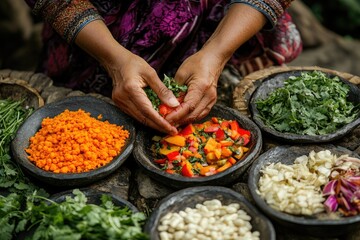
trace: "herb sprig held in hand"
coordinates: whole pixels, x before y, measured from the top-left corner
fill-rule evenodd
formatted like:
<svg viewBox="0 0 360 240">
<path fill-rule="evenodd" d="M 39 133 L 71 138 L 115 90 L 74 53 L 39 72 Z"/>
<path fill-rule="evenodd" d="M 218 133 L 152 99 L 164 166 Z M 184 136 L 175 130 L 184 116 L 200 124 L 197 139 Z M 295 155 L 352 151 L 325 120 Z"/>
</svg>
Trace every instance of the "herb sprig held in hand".
<svg viewBox="0 0 360 240">
<path fill-rule="evenodd" d="M 145 88 L 145 90 L 147 96 L 151 102 L 154 109 L 159 112 L 160 115 L 164 117 L 168 114 L 174 110 L 174 108 L 172 108 L 161 102 L 161 101 L 155 92 L 149 87 Z M 180 103 L 183 102 L 187 89 L 187 85 L 179 85 L 174 79 L 174 78 L 169 77 L 166 75 L 164 75 L 164 79 L 163 82 L 166 87 L 172 91 Z"/>
<path fill-rule="evenodd" d="M 256 106 L 262 119 L 266 125 L 278 131 L 303 135 L 323 135 L 332 133 L 343 126 L 355 120 L 359 114 L 359 107 L 348 101 L 347 98 L 349 91 L 349 87 L 336 76 L 331 78 L 319 71 L 301 73 L 301 76 L 292 76 L 284 82 L 284 87 L 278 88 L 266 98 L 256 102 Z"/>
</svg>

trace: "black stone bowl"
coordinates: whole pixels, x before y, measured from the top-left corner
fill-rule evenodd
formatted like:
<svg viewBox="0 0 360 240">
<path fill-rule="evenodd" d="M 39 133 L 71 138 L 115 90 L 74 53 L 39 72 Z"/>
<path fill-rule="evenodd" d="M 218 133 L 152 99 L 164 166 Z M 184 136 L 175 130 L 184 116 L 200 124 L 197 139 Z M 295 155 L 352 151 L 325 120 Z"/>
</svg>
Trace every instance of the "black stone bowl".
<svg viewBox="0 0 360 240">
<path fill-rule="evenodd" d="M 210 112 L 207 117 L 200 121 L 201 122 L 208 120 L 212 117 L 220 117 L 229 120 L 237 120 L 240 126 L 250 131 L 251 133 L 251 139 L 247 146 L 250 150 L 244 154 L 243 158 L 234 165 L 226 170 L 222 172 L 209 176 L 190 178 L 192 177 L 187 177 L 177 174 L 170 174 L 160 169 L 158 165 L 153 162 L 151 147 L 152 143 L 152 137 L 156 135 L 161 136 L 162 134 L 156 131 L 146 128 L 140 129 L 138 132 L 133 154 L 136 161 L 141 168 L 152 178 L 168 186 L 179 189 L 181 188 L 192 187 L 203 185 L 225 185 L 234 181 L 242 175 L 251 164 L 255 158 L 259 155 L 262 148 L 262 137 L 261 132 L 257 125 L 248 118 L 237 111 L 233 109 L 219 105 L 215 105 Z"/>
<path fill-rule="evenodd" d="M 310 135 L 302 135 L 291 133 L 280 132 L 266 125 L 260 117 L 259 112 L 256 107 L 256 101 L 267 98 L 268 95 L 275 90 L 284 86 L 284 82 L 291 76 L 299 76 L 303 73 L 313 71 L 299 70 L 292 71 L 279 73 L 271 75 L 264 79 L 258 88 L 255 90 L 250 99 L 249 105 L 249 109 L 251 113 L 253 121 L 257 124 L 264 133 L 278 140 L 287 142 L 288 143 L 325 143 L 340 139 L 350 132 L 360 124 L 360 113 L 358 114 L 358 118 L 352 122 L 347 124 L 339 129 L 335 132 L 329 134 L 312 136 Z M 359 106 L 360 102 L 360 88 L 350 82 L 345 80 L 339 76 L 336 76 L 344 83 L 349 86 L 350 90 L 348 95 L 347 100 Z M 335 77 L 336 75 L 331 74 L 323 72 L 327 76 L 331 78 Z"/>
<path fill-rule="evenodd" d="M 11 144 L 12 153 L 14 158 L 23 170 L 26 173 L 46 184 L 61 187 L 77 187 L 86 185 L 97 181 L 109 175 L 119 168 L 126 160 L 133 150 L 136 132 L 131 118 L 122 112 L 115 106 L 97 98 L 89 96 L 81 96 L 79 97 L 69 97 L 46 105 L 36 110 L 21 126 L 18 130 L 14 139 Z M 40 128 L 43 119 L 47 117 L 55 117 L 67 109 L 74 111 L 81 109 L 90 113 L 92 117 L 97 117 L 100 113 L 103 116 L 102 121 L 108 120 L 110 123 L 118 125 L 129 131 L 130 135 L 122 149 L 119 155 L 114 158 L 111 162 L 106 165 L 91 171 L 82 173 L 55 173 L 41 169 L 35 165 L 28 159 L 28 155 L 24 150 L 29 147 L 29 140 Z"/>
<path fill-rule="evenodd" d="M 44 105 L 44 101 L 43 99 L 37 91 L 37 90 L 33 88 L 24 81 L 20 80 L 16 80 L 18 81 L 13 81 L 9 82 L 5 81 L 0 81 L 0 99 L 11 99 L 15 101 L 22 101 L 22 107 L 27 108 L 31 108 L 36 109 L 43 106 Z"/>
<path fill-rule="evenodd" d="M 126 200 L 114 194 L 107 192 L 96 190 L 89 188 L 82 188 L 84 189 L 79 189 L 85 196 L 87 198 L 87 202 L 85 203 L 89 204 L 100 205 L 101 203 L 101 198 L 103 195 L 107 195 L 111 197 L 111 200 L 114 205 L 115 206 L 123 208 L 127 207 L 132 213 L 136 213 L 140 211 L 133 205 L 133 204 Z M 67 196 L 68 197 L 74 198 L 75 196 L 73 192 L 73 188 L 72 190 L 69 190 L 54 194 L 49 199 L 57 203 L 60 203 L 65 201 Z M 16 234 L 14 239 L 22 240 L 31 238 L 36 230 L 37 226 L 37 224 L 26 231 L 21 232 L 17 234 Z M 51 204 L 50 201 L 49 204 Z"/>
<path fill-rule="evenodd" d="M 87 203 L 90 204 L 100 205 L 101 203 L 101 199 L 102 195 L 106 195 L 110 196 L 112 201 L 115 206 L 122 207 L 126 207 L 133 212 L 139 212 L 139 211 L 133 204 L 126 200 L 114 194 L 89 188 L 82 188 L 84 189 L 79 189 L 85 196 L 87 199 Z M 73 198 L 75 196 L 72 189 L 58 193 L 54 194 L 49 198 L 52 200 L 58 203 L 64 202 L 68 196 Z"/>
<path fill-rule="evenodd" d="M 322 145 L 286 146 L 275 147 L 260 155 L 254 162 L 249 173 L 248 183 L 251 194 L 256 204 L 262 211 L 266 215 L 276 223 L 285 228 L 304 235 L 323 237 L 333 237 L 343 235 L 360 228 L 360 215 L 349 217 L 343 217 L 339 219 L 332 219 L 331 217 L 321 216 L 321 219 L 314 216 L 302 216 L 290 214 L 276 210 L 269 206 L 263 198 L 257 193 L 258 189 L 258 182 L 261 176 L 260 170 L 265 166 L 271 163 L 275 163 L 280 162 L 284 164 L 291 165 L 297 157 L 304 155 L 308 156 L 313 149 L 316 153 L 317 152 L 327 149 L 338 156 L 345 154 L 359 158 L 359 156 L 345 148 L 328 144 Z"/>
<path fill-rule="evenodd" d="M 158 228 L 161 218 L 170 212 L 178 212 L 188 207 L 195 208 L 196 204 L 201 204 L 207 200 L 217 199 L 221 201 L 223 205 L 228 205 L 232 203 L 237 203 L 240 205 L 240 209 L 244 210 L 251 218 L 250 222 L 252 226 L 252 231 L 260 231 L 260 239 L 265 240 L 275 240 L 275 231 L 271 222 L 250 203 L 246 199 L 244 196 L 228 188 L 217 186 L 202 186 L 200 187 L 194 187 L 180 190 L 173 193 L 160 201 L 157 206 L 148 219 L 145 225 L 144 231 L 149 234 L 152 240 L 160 240 Z"/>
</svg>

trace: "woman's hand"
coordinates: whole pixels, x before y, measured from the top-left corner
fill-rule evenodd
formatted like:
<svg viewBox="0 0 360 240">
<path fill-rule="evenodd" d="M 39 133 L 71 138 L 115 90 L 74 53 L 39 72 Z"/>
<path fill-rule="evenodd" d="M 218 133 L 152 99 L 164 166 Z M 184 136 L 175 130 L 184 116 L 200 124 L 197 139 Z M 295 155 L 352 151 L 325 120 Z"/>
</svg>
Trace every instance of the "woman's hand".
<svg viewBox="0 0 360 240">
<path fill-rule="evenodd" d="M 153 108 L 151 103 L 143 89 L 149 85 L 159 97 L 161 101 L 169 106 L 175 107 L 180 104 L 173 94 L 162 82 L 158 77 L 154 69 L 144 60 L 140 57 L 132 53 L 119 44 L 112 36 L 105 24 L 99 19 L 88 24 L 80 31 L 75 40 L 76 44 L 78 45 L 100 62 L 101 65 L 105 68 L 112 79 L 113 83 L 112 98 L 119 108 L 132 117 L 144 124 L 160 131 L 170 134 L 176 134 L 178 130 L 162 117 Z"/>
<path fill-rule="evenodd" d="M 262 13 L 251 7 L 245 4 L 239 3 L 233 3 L 230 7 L 226 15 L 219 24 L 215 31 L 205 44 L 201 50 L 184 61 L 184 62 L 179 68 L 175 76 L 175 80 L 188 86 L 188 91 L 182 104 L 174 111 L 165 118 L 175 126 L 198 120 L 206 116 L 216 102 L 217 98 L 217 85 L 218 79 L 226 63 L 237 49 L 245 42 L 253 36 L 265 25 L 266 19 Z"/>
<path fill-rule="evenodd" d="M 173 123 L 177 126 L 192 122 L 201 119 L 207 115 L 217 100 L 217 83 L 226 61 L 221 57 L 214 55 L 212 51 L 207 51 L 201 50 L 187 59 L 186 59 L 179 68 L 175 76 L 175 80 L 180 83 L 188 86 L 188 90 L 183 103 L 173 112 L 169 114 L 166 118 L 169 122 Z"/>
<path fill-rule="evenodd" d="M 127 51 L 126 61 L 124 62 L 120 59 L 113 65 L 104 64 L 105 67 L 113 80 L 112 98 L 116 105 L 125 112 L 136 119 L 143 124 L 163 132 L 176 135 L 177 131 L 175 127 L 170 125 L 164 118 L 160 116 L 158 112 L 154 110 L 151 103 L 143 89 L 148 86 L 150 86 L 163 102 L 170 106 L 175 107 L 179 105 L 179 104 L 172 92 L 168 89 L 166 87 L 158 77 L 154 69 L 144 60 L 138 56 Z"/>
</svg>

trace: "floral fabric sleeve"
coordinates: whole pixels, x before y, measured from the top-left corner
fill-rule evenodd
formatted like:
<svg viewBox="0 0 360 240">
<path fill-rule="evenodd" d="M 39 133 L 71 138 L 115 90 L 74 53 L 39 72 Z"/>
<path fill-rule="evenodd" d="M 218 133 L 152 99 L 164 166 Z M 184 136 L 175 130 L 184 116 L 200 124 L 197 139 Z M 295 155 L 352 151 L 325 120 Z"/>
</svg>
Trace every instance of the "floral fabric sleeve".
<svg viewBox="0 0 360 240">
<path fill-rule="evenodd" d="M 237 3 L 241 3 L 249 5 L 254 8 L 263 13 L 266 17 L 268 19 L 269 23 L 266 27 L 272 29 L 276 25 L 278 20 L 284 13 L 284 12 L 290 5 L 293 0 L 231 0 L 230 4 Z"/>
<path fill-rule="evenodd" d="M 32 9 L 32 11 L 35 15 L 40 16 L 56 30 L 67 42 L 72 43 L 75 39 L 80 30 L 90 22 L 98 19 L 102 19 L 95 7 L 91 4 L 89 0 L 25 0 Z"/>
</svg>

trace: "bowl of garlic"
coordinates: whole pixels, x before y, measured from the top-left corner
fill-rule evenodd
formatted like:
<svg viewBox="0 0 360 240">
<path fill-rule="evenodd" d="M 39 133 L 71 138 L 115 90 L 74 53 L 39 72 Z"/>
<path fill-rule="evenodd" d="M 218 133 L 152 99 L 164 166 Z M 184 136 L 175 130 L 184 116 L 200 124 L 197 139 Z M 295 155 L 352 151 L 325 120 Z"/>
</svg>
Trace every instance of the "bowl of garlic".
<svg viewBox="0 0 360 240">
<path fill-rule="evenodd" d="M 164 239 L 180 239 L 184 240 L 201 239 L 224 239 L 275 240 L 275 231 L 271 222 L 240 194 L 226 187 L 214 186 L 202 186 L 187 188 L 176 192 L 161 200 L 158 205 L 145 224 L 145 230 L 153 240 Z"/>
<path fill-rule="evenodd" d="M 328 144 L 324 145 L 282 146 L 272 148 L 258 157 L 250 168 L 248 183 L 251 194 L 257 206 L 271 219 L 276 223 L 303 234 L 320 237 L 332 237 L 344 235 L 360 227 L 360 160 L 358 155 L 343 147 Z"/>
</svg>

